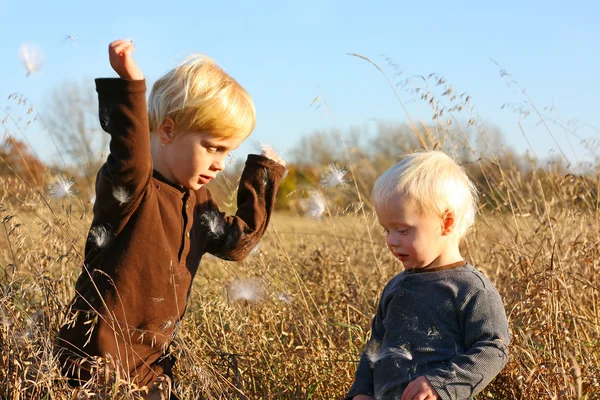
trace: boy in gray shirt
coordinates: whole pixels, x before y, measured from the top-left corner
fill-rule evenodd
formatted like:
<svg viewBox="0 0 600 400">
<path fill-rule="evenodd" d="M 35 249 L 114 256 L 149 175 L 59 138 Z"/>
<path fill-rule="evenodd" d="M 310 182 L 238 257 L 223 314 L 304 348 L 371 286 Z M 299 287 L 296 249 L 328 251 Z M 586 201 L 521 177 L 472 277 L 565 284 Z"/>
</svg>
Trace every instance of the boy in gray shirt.
<svg viewBox="0 0 600 400">
<path fill-rule="evenodd" d="M 384 289 L 373 321 L 371 337 L 361 358 L 353 385 L 344 399 L 365 400 L 369 399 L 428 400 L 471 399 L 485 387 L 502 369 L 508 361 L 509 328 L 502 299 L 493 285 L 485 276 L 464 260 L 459 251 L 460 241 L 474 222 L 476 210 L 476 190 L 461 167 L 442 152 L 430 151 L 410 155 L 384 173 L 377 181 L 373 190 L 373 200 L 379 221 L 385 231 L 388 249 L 404 264 L 405 270 L 390 280 Z"/>
</svg>

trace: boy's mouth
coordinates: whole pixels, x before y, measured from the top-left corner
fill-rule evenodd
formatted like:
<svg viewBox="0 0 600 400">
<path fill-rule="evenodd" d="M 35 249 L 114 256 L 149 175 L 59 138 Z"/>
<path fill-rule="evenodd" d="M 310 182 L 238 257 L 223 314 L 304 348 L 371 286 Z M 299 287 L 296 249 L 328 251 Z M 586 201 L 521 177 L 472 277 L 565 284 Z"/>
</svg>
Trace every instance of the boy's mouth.
<svg viewBox="0 0 600 400">
<path fill-rule="evenodd" d="M 200 175 L 199 178 L 199 182 L 202 184 L 208 184 L 213 177 L 205 175 Z"/>
</svg>

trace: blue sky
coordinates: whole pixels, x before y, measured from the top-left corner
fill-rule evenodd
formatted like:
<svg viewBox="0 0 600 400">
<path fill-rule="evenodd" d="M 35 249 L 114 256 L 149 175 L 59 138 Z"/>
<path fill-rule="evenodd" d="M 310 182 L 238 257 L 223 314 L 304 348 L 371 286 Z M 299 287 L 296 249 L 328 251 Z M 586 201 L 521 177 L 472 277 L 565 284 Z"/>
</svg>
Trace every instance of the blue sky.
<svg viewBox="0 0 600 400">
<path fill-rule="evenodd" d="M 107 59 L 107 43 L 118 38 L 133 38 L 137 49 L 135 55 L 150 84 L 179 61 L 183 52 L 201 52 L 213 57 L 250 92 L 256 102 L 258 121 L 252 139 L 271 144 L 285 156 L 301 136 L 318 129 L 326 130 L 333 127 L 331 119 L 308 105 L 319 94 L 326 98 L 342 130 L 377 119 L 404 122 L 406 118 L 393 93 L 381 75 L 366 62 L 345 54 L 349 52 L 361 53 L 376 61 L 392 75 L 382 55 L 392 58 L 407 76 L 438 72 L 460 93 L 468 92 L 487 124 L 503 129 L 509 144 L 519 151 L 525 151 L 527 145 L 519 128 L 517 114 L 501 107 L 504 103 L 524 101 L 504 81 L 490 58 L 496 60 L 524 86 L 539 108 L 556 104 L 564 120 L 577 119 L 596 128 L 582 127 L 577 133 L 588 140 L 599 136 L 600 121 L 596 100 L 600 85 L 600 56 L 598 51 L 600 4 L 590 1 L 417 2 L 397 1 L 248 1 L 194 2 L 121 1 L 83 2 L 56 0 L 51 2 L 0 0 L 0 51 L 3 56 L 0 65 L 0 107 L 14 106 L 7 96 L 15 92 L 25 94 L 43 113 L 49 91 L 71 80 L 80 82 L 102 76 L 114 76 Z M 27 77 L 17 54 L 20 44 L 33 42 L 41 48 L 46 59 L 40 72 Z M 523 126 L 539 157 L 555 152 L 552 138 L 529 117 Z M 412 102 L 410 93 L 399 91 L 414 119 L 430 121 L 430 116 L 419 101 Z M 54 150 L 45 135 L 30 132 L 30 139 L 43 158 L 52 158 Z M 558 141 L 569 157 L 573 157 L 564 130 L 551 126 Z M 577 159 L 585 158 L 585 151 L 573 137 Z M 75 46 L 63 40 L 68 34 L 79 38 Z M 249 151 L 249 143 L 241 151 Z"/>
</svg>

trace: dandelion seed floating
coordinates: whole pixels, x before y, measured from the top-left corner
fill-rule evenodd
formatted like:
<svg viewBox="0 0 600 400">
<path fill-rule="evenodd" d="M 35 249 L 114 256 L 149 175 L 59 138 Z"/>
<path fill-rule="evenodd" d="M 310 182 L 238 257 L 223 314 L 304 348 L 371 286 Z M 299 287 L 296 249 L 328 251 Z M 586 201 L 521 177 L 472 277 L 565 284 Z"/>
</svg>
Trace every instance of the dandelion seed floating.
<svg viewBox="0 0 600 400">
<path fill-rule="evenodd" d="M 261 184 L 264 186 L 268 184 L 270 180 L 269 173 L 267 169 L 266 168 L 262 168 L 259 174 Z"/>
<path fill-rule="evenodd" d="M 403 345 L 401 346 L 396 348 L 396 347 L 389 348 L 388 351 L 390 353 L 394 356 L 400 358 L 402 358 L 407 360 L 411 360 L 414 358 L 413 357 L 409 350 L 408 345 Z"/>
<path fill-rule="evenodd" d="M 372 365 L 376 363 L 382 358 L 381 355 L 381 343 L 376 340 L 372 340 L 367 344 L 366 349 L 366 353 L 367 357 Z"/>
<path fill-rule="evenodd" d="M 437 339 L 441 338 L 441 336 L 440 332 L 436 327 L 432 326 L 430 327 L 429 328 L 427 334 L 428 337 L 433 339 Z"/>
<path fill-rule="evenodd" d="M 100 108 L 99 116 L 101 125 L 101 127 L 107 132 L 109 132 L 110 126 L 110 118 L 112 110 L 112 106 L 104 106 Z"/>
<path fill-rule="evenodd" d="M 259 280 L 255 278 L 251 278 L 249 279 L 238 279 L 229 284 L 227 288 L 228 296 L 233 300 L 244 300 L 250 302 L 256 302 L 260 299 L 261 291 L 262 293 L 261 285 Z"/>
<path fill-rule="evenodd" d="M 280 293 L 278 296 L 277 300 L 286 304 L 290 304 L 292 303 L 292 299 L 288 295 L 284 293 Z"/>
<path fill-rule="evenodd" d="M 127 191 L 124 187 L 123 187 L 118 186 L 113 188 L 113 192 L 112 193 L 114 198 L 118 200 L 120 204 L 123 204 L 129 202 L 131 198 Z"/>
<path fill-rule="evenodd" d="M 20 59 L 27 72 L 26 76 L 29 77 L 33 73 L 38 72 L 41 68 L 44 61 L 44 57 L 42 51 L 37 45 L 33 44 L 29 44 L 23 43 L 19 48 L 19 53 Z"/>
<path fill-rule="evenodd" d="M 252 256 L 258 255 L 260 251 L 260 243 L 261 242 L 257 243 L 250 253 L 249 255 Z"/>
<path fill-rule="evenodd" d="M 59 199 L 72 196 L 76 193 L 73 187 L 75 183 L 73 179 L 60 176 L 55 182 L 49 185 L 49 196 L 53 199 Z"/>
<path fill-rule="evenodd" d="M 275 152 L 272 146 L 268 145 L 268 144 L 258 141 L 257 140 L 254 144 L 255 149 L 260 152 L 261 155 L 270 158 Z"/>
<path fill-rule="evenodd" d="M 169 319 L 169 320 L 164 321 L 160 326 L 160 329 L 163 331 L 167 330 L 173 326 L 173 321 Z"/>
<path fill-rule="evenodd" d="M 225 230 L 224 222 L 221 216 L 217 211 L 211 210 L 202 215 L 202 219 L 204 224 L 208 229 L 213 236 L 218 238 L 224 234 Z"/>
<path fill-rule="evenodd" d="M 305 214 L 312 218 L 318 219 L 322 217 L 326 210 L 326 203 L 324 198 L 317 190 L 312 190 L 309 194 L 309 198 L 306 204 L 307 209 Z"/>
<path fill-rule="evenodd" d="M 78 47 L 78 44 L 80 41 L 81 40 L 73 35 L 66 35 L 63 39 L 63 43 L 66 42 L 70 42 L 73 47 Z"/>
<path fill-rule="evenodd" d="M 343 187 L 347 185 L 349 181 L 345 177 L 348 171 L 343 168 L 339 167 L 332 163 L 329 167 L 329 171 L 322 176 L 321 181 L 321 185 L 326 188 L 330 188 L 338 186 Z"/>
<path fill-rule="evenodd" d="M 98 248 L 104 248 L 108 243 L 110 239 L 110 234 L 106 227 L 99 225 L 91 228 L 89 236 L 91 240 L 95 243 Z"/>
</svg>

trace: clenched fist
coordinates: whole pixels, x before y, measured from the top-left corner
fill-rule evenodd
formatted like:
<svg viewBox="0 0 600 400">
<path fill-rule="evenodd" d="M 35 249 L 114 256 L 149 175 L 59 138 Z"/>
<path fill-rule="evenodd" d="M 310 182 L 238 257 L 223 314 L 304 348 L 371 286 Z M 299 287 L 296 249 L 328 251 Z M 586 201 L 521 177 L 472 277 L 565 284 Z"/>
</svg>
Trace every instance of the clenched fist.
<svg viewBox="0 0 600 400">
<path fill-rule="evenodd" d="M 109 44 L 109 58 L 111 66 L 122 79 L 133 80 L 140 80 L 144 79 L 142 72 L 133 58 L 132 54 L 135 50 L 133 42 L 128 40 L 117 40 Z"/>
</svg>

